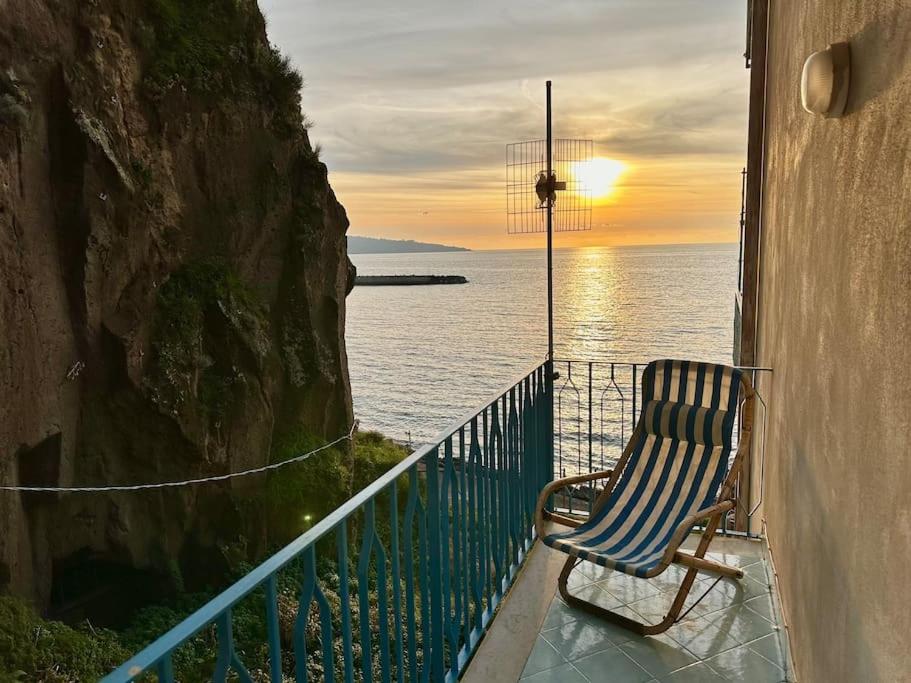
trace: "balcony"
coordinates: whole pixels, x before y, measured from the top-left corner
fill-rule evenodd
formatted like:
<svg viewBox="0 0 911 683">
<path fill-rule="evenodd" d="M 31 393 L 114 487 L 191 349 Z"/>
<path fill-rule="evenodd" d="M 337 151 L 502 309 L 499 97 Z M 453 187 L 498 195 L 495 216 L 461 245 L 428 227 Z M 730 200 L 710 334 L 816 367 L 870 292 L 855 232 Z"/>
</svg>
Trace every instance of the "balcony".
<svg viewBox="0 0 911 683">
<path fill-rule="evenodd" d="M 765 545 L 761 541 L 730 537 L 716 538 L 708 558 L 743 568 L 746 577 L 739 581 L 724 579 L 712 588 L 715 577 L 700 575 L 684 608 L 692 610 L 662 635 L 641 637 L 566 604 L 553 591 L 565 557 L 542 546 L 533 550 L 462 680 L 471 682 L 504 681 L 579 683 L 605 681 L 640 683 L 659 681 L 725 681 L 776 682 L 788 680 L 787 640 L 778 611 Z M 684 572 L 674 565 L 654 580 L 641 580 L 585 562 L 573 572 L 569 581 L 574 593 L 640 621 L 657 622 L 666 614 Z"/>
<path fill-rule="evenodd" d="M 211 648 L 213 666 L 199 677 L 213 680 L 284 681 L 291 667 L 296 681 L 456 681 L 517 681 L 786 680 L 789 666 L 763 541 L 750 535 L 750 506 L 729 512 L 711 549 L 726 563 L 742 567 L 746 576 L 739 581 L 700 574 L 679 621 L 662 635 L 642 637 L 567 606 L 555 594 L 556 578 L 565 556 L 537 543 L 533 520 L 538 493 L 556 476 L 604 469 L 617 458 L 637 416 L 639 364 L 558 362 L 551 377 L 546 364 L 538 365 L 486 405 L 454 425 L 435 442 L 419 449 L 294 541 L 107 676 L 105 682 L 144 680 L 174 681 L 181 650 L 192 642 Z M 570 586 L 603 606 L 654 622 L 665 612 L 684 571 L 674 566 L 652 580 L 642 580 L 584 563 L 570 574 Z M 261 643 L 235 642 L 232 612 L 240 603 L 255 604 L 261 617 Z M 598 491 L 583 487 L 554 494 L 551 505 L 565 515 L 587 515 Z M 748 477 L 741 482 L 741 491 L 749 491 Z"/>
</svg>

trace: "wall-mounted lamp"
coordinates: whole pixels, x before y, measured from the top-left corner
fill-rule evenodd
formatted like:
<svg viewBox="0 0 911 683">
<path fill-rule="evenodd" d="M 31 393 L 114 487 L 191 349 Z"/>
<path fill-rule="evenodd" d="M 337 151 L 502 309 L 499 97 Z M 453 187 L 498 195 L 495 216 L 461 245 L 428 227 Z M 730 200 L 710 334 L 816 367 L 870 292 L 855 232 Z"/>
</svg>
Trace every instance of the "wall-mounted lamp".
<svg viewBox="0 0 911 683">
<path fill-rule="evenodd" d="M 844 112 L 847 101 L 850 82 L 850 45 L 846 42 L 830 44 L 827 49 L 811 54 L 807 59 L 803 68 L 801 83 L 801 98 L 804 109 L 811 113 L 820 114 L 827 118 L 841 117 Z"/>
</svg>

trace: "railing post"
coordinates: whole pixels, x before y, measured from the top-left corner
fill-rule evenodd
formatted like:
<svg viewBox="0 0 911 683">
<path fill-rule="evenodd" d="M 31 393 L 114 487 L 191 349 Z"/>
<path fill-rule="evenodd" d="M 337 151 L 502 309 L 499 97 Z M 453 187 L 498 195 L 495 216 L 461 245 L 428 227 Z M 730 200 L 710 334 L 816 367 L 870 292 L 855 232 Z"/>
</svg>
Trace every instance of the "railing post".
<svg viewBox="0 0 911 683">
<path fill-rule="evenodd" d="M 516 390 L 514 386 L 509 392 L 508 399 L 508 412 L 505 416 L 507 440 L 508 445 L 507 486 L 510 493 L 509 498 L 509 527 L 513 545 L 513 552 L 510 560 L 515 566 L 522 548 L 521 527 L 522 490 L 519 475 L 520 443 L 519 434 L 519 418 L 516 403 Z"/>
<path fill-rule="evenodd" d="M 459 522 L 457 500 L 457 481 L 454 470 L 452 436 L 444 440 L 444 463 L 440 497 L 441 505 L 440 521 L 441 525 L 441 566 L 442 574 L 444 638 L 448 641 L 450 654 L 450 668 L 454 675 L 458 674 L 458 646 L 458 633 L 457 620 L 460 615 L 459 575 L 458 571 L 460 560 L 459 537 Z M 457 590 L 452 590 L 454 584 Z"/>
<path fill-rule="evenodd" d="M 753 467 L 752 450 L 750 449 L 743 460 L 737 482 L 736 496 L 738 503 L 734 511 L 734 529 L 739 532 L 751 533 L 749 510 L 752 506 L 751 494 L 752 471 Z M 736 425 L 739 448 L 741 436 L 740 419 L 739 414 Z M 751 372 L 750 378 L 754 386 L 756 381 L 756 371 Z M 727 518 L 723 518 L 722 530 L 727 531 L 725 523 Z M 752 438 L 752 432 L 747 432 L 748 438 Z M 741 406 L 738 400 L 738 414 Z"/>
<path fill-rule="evenodd" d="M 554 477 L 554 366 L 553 359 L 549 358 L 545 364 L 544 380 L 545 384 L 544 391 L 545 415 L 545 444 L 546 460 L 548 465 L 545 482 L 553 481 Z"/>
<path fill-rule="evenodd" d="M 492 451 L 489 427 L 489 414 L 490 408 L 488 405 L 482 412 L 482 433 L 483 437 L 482 454 L 483 468 L 482 491 L 483 513 L 480 517 L 483 521 L 482 550 L 482 576 L 488 606 L 496 591 L 492 585 L 490 567 L 495 554 L 495 514 L 492 478 Z"/>
<path fill-rule="evenodd" d="M 427 572 L 426 543 L 426 520 L 425 511 L 420 500 L 420 477 L 416 463 L 408 470 L 408 494 L 403 529 L 403 541 L 405 553 L 405 593 L 408 648 L 408 680 L 420 681 L 417 660 L 418 644 L 417 635 L 417 606 L 414 572 L 414 556 L 418 558 L 417 590 L 420 594 L 420 603 L 421 629 L 426 629 L 429 624 L 425 585 Z M 424 669 L 429 665 L 426 655 L 429 650 L 427 639 L 421 638 L 421 645 Z M 415 522 L 418 528 L 418 542 L 416 550 L 413 541 L 413 534 Z M 404 679 L 404 673 L 399 676 Z"/>
<path fill-rule="evenodd" d="M 268 643 L 270 663 L 270 675 L 272 683 L 282 683 L 280 631 L 278 612 L 278 603 L 276 578 L 274 574 L 265 582 L 266 618 Z"/>
<path fill-rule="evenodd" d="M 426 466 L 427 474 L 429 558 L 430 630 L 430 681 L 444 681 L 444 635 L 443 630 L 442 595 L 441 538 L 440 534 L 442 510 L 440 502 L 440 491 L 438 477 L 439 456 L 438 449 L 433 449 L 427 458 Z"/>
<path fill-rule="evenodd" d="M 502 593 L 502 581 L 505 569 L 503 559 L 506 554 L 504 548 L 506 544 L 504 509 L 504 487 L 502 483 L 502 461 L 503 445 L 499 419 L 499 399 L 490 404 L 490 448 L 489 452 L 491 472 L 491 506 L 489 512 L 492 523 L 492 559 L 495 572 L 492 598 L 498 600 Z"/>
<path fill-rule="evenodd" d="M 471 596 L 469 563 L 470 563 L 468 510 L 469 487 L 468 468 L 468 461 L 465 436 L 465 430 L 464 426 L 459 429 L 460 494 L 458 502 L 460 521 L 460 535 L 461 557 L 459 569 L 462 578 L 459 588 L 462 594 L 461 603 L 462 607 L 461 620 L 459 626 L 463 631 L 464 642 L 468 645 L 470 637 L 470 608 Z"/>
<path fill-rule="evenodd" d="M 156 667 L 159 683 L 174 683 L 174 673 L 172 660 L 170 653 L 160 660 Z"/>
<path fill-rule="evenodd" d="M 348 551 L 347 530 L 347 521 L 343 521 L 338 525 L 336 538 L 339 580 L 339 596 L 342 605 L 349 605 Z M 353 671 L 353 648 L 351 622 L 351 609 L 341 609 L 341 624 L 342 646 L 344 669 L 344 683 L 353 683 L 354 678 Z"/>
<path fill-rule="evenodd" d="M 478 421 L 477 416 L 470 421 L 470 434 L 469 457 L 472 476 L 470 482 L 468 511 L 469 509 L 470 558 L 469 569 L 478 630 L 481 628 L 481 618 L 483 610 L 483 597 L 484 591 L 482 583 L 485 575 L 479 571 L 479 566 L 484 567 L 485 550 L 483 530 L 478 528 L 482 525 L 486 525 L 485 502 L 483 487 L 483 467 L 478 430 Z"/>
<path fill-rule="evenodd" d="M 593 363 L 589 361 L 588 366 L 588 461 L 589 473 L 593 472 L 592 430 L 593 423 L 592 419 L 593 391 Z M 590 506 L 591 508 L 591 499 Z"/>
<path fill-rule="evenodd" d="M 375 531 L 375 509 L 374 500 L 370 499 L 364 506 L 365 525 L 361 536 L 363 536 L 359 554 L 357 570 L 358 592 L 358 615 L 359 619 L 362 669 L 363 683 L 371 683 L 373 679 L 373 659 L 372 636 L 370 625 L 369 565 Z"/>
<path fill-rule="evenodd" d="M 218 652 L 212 679 L 214 683 L 226 681 L 228 672 L 233 669 L 238 680 L 242 683 L 252 683 L 251 677 L 237 655 L 233 640 L 232 611 L 229 607 L 215 620 Z"/>
<path fill-rule="evenodd" d="M 404 660 L 402 612 L 401 611 L 401 581 L 399 535 L 399 524 L 397 482 L 393 482 L 390 486 L 390 508 L 391 542 L 390 546 L 393 599 L 393 607 L 395 634 L 395 667 L 397 680 L 403 680 L 405 671 Z M 405 562 L 413 562 L 412 557 L 407 557 Z"/>
<path fill-rule="evenodd" d="M 522 473 L 525 491 L 524 499 L 525 509 L 525 519 L 526 551 L 531 541 L 535 502 L 537 493 L 536 486 L 539 480 L 538 473 L 540 464 L 537 460 L 539 453 L 537 438 L 535 414 L 532 407 L 532 389 L 534 374 L 528 376 L 523 383 L 522 441 Z"/>
</svg>

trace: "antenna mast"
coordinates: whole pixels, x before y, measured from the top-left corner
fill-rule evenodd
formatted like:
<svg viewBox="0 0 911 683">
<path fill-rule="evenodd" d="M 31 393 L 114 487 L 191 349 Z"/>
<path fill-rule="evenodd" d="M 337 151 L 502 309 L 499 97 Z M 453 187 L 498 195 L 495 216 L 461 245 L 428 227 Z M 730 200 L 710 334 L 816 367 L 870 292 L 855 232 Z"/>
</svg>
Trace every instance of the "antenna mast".
<svg viewBox="0 0 911 683">
<path fill-rule="evenodd" d="M 555 232 L 591 230 L 592 192 L 585 180 L 591 176 L 584 171 L 591 166 L 593 146 L 592 140 L 564 139 L 553 140 L 551 83 L 549 79 L 546 83 L 546 124 L 545 139 L 508 144 L 506 150 L 507 231 L 511 234 L 547 233 L 547 314 L 548 344 L 544 375 L 544 391 L 548 399 L 546 426 L 546 452 L 552 479 L 553 467 L 553 426 L 554 338 L 553 237 Z M 561 191 L 559 203 L 557 199 L 557 191 Z"/>
<path fill-rule="evenodd" d="M 548 311 L 548 350 L 547 359 L 552 362 L 554 358 L 553 288 L 553 213 L 555 193 L 551 190 L 555 180 L 553 172 L 553 150 L 551 94 L 552 83 L 549 79 L 546 83 L 546 156 L 547 160 L 546 173 L 548 188 L 546 203 L 547 221 L 547 289 Z"/>
<path fill-rule="evenodd" d="M 507 145 L 507 225 L 509 234 L 547 233 L 547 325 L 548 337 L 547 360 L 552 363 L 554 355 L 553 238 L 555 232 L 582 231 L 591 229 L 592 191 L 586 184 L 586 168 L 592 161 L 593 142 L 589 140 L 565 139 L 553 139 L 551 83 L 548 79 L 546 83 L 545 122 L 545 139 L 516 143 Z"/>
</svg>

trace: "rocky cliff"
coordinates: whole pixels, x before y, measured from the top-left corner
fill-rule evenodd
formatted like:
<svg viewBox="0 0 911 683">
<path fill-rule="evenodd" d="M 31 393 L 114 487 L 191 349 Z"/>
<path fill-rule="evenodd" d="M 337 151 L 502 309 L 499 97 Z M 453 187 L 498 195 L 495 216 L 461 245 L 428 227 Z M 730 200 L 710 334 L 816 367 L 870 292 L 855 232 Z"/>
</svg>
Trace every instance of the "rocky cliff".
<svg viewBox="0 0 911 683">
<path fill-rule="evenodd" d="M 0 0 L 0 483 L 26 485 L 124 484 L 190 478 L 239 470 L 267 463 L 274 438 L 294 427 L 328 439 L 345 431 L 353 418 L 344 345 L 345 297 L 352 277 L 345 249 L 346 214 L 328 185 L 326 169 L 308 139 L 299 96 L 301 78 L 267 41 L 264 20 L 254 0 Z M 268 543 L 259 504 L 263 481 L 256 479 L 136 494 L 0 494 L 0 588 L 47 604 L 74 600 L 113 567 L 148 569 L 158 574 L 203 567 L 211 549 L 244 536 L 254 552 Z"/>
</svg>

